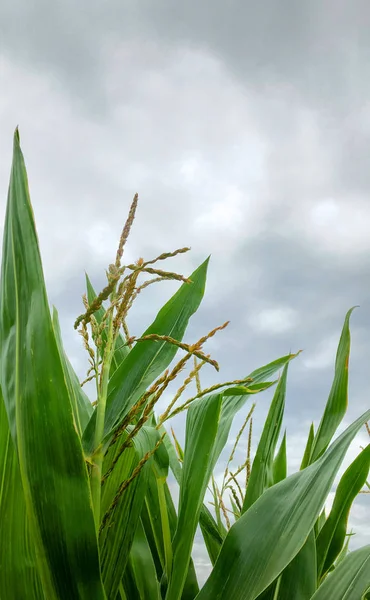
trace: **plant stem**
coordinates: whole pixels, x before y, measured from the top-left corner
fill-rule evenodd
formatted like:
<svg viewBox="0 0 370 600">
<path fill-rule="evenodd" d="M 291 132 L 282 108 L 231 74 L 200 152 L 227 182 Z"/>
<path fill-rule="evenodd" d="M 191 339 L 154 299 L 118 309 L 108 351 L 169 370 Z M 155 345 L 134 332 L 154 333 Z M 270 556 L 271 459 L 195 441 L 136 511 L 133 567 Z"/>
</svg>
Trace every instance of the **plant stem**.
<svg viewBox="0 0 370 600">
<path fill-rule="evenodd" d="M 95 430 L 94 445 L 95 451 L 92 458 L 93 462 L 91 477 L 91 489 L 94 517 L 95 525 L 97 533 L 99 533 L 101 505 L 101 491 L 102 469 L 104 454 L 102 444 L 104 433 L 105 414 L 108 389 L 110 367 L 112 361 L 114 346 L 113 316 L 111 312 L 108 317 L 108 326 L 107 339 L 102 366 L 101 376 L 98 395 L 98 401 L 96 410 L 97 414 Z"/>
</svg>

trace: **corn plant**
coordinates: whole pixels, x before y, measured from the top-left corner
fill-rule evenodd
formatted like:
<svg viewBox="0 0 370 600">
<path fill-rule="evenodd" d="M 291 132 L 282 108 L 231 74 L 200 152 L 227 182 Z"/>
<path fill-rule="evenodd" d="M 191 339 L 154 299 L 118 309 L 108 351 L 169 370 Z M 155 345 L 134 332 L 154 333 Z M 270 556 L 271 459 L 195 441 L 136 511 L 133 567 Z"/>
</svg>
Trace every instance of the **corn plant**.
<svg viewBox="0 0 370 600">
<path fill-rule="evenodd" d="M 64 350 L 56 308 L 50 312 L 19 134 L 16 130 L 3 240 L 0 301 L 0 600 L 112 599 L 127 600 L 358 600 L 370 597 L 370 545 L 349 553 L 347 529 L 348 513 L 357 494 L 369 490 L 370 444 L 365 447 L 342 476 L 329 515 L 322 509 L 351 442 L 370 419 L 370 409 L 336 437 L 336 432 L 346 413 L 350 343 L 349 310 L 343 327 L 336 358 L 333 385 L 318 428 L 311 426 L 300 471 L 287 477 L 286 435 L 281 436 L 288 368 L 297 354 L 285 355 L 239 379 L 202 388 L 200 373 L 206 365 L 218 371 L 218 363 L 204 349 L 208 339 L 225 328 L 227 323 L 214 328 L 192 344 L 182 342 L 189 320 L 199 307 L 204 293 L 208 259 L 188 277 L 157 267 L 162 262 L 189 249 L 183 248 L 132 264 L 123 264 L 124 249 L 135 217 L 138 199 L 135 195 L 121 235 L 115 260 L 107 269 L 107 285 L 97 294 L 87 276 L 82 312 L 75 323 L 87 352 L 89 366 L 86 378 L 81 384 Z M 251 454 L 253 403 L 240 431 L 220 485 L 214 473 L 235 417 L 256 395 L 275 385 L 275 391 L 254 458 Z M 128 331 L 127 316 L 139 294 L 163 280 L 179 281 L 180 287 L 143 333 L 136 337 Z M 213 570 L 200 590 L 191 554 L 198 524 Z M 176 414 L 186 413 L 185 447 L 169 435 L 168 425 Z M 160 398 L 187 369 L 180 386 L 161 415 L 157 409 Z M 241 467 L 232 467 L 240 438 L 247 437 L 247 455 Z M 170 471 L 179 485 L 179 502 L 176 508 L 167 483 Z M 97 394 L 92 402 L 82 388 L 90 380 Z M 209 487 L 213 496 L 211 511 L 206 496 Z"/>
</svg>

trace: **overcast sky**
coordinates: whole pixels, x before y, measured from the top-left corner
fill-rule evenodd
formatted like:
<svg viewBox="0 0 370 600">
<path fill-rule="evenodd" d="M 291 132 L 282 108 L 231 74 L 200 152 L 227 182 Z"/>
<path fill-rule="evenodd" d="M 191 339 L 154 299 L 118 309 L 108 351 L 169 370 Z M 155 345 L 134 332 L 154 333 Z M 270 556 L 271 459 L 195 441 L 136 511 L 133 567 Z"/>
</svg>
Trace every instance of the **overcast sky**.
<svg viewBox="0 0 370 600">
<path fill-rule="evenodd" d="M 104 269 L 114 257 L 117 241 L 135 191 L 140 197 L 137 217 L 126 255 L 127 261 L 190 245 L 193 251 L 174 260 L 170 266 L 187 275 L 211 253 L 206 297 L 186 336 L 192 341 L 229 318 L 232 324 L 209 344 L 209 350 L 221 365 L 221 380 L 244 376 L 257 367 L 291 351 L 305 350 L 292 364 L 289 373 L 286 418 L 291 469 L 298 467 L 310 421 L 319 421 L 330 388 L 336 349 L 346 310 L 360 304 L 350 321 L 353 338 L 348 422 L 369 408 L 370 308 L 370 10 L 367 0 L 274 1 L 254 2 L 246 0 L 173 3 L 168 1 L 61 2 L 4 0 L 0 6 L 0 216 L 3 223 L 15 125 L 19 125 L 27 166 L 50 301 L 59 308 L 66 348 L 80 377 L 85 375 L 85 356 L 71 324 L 80 311 L 85 269 L 97 288 L 104 286 Z M 144 292 L 131 321 L 133 333 L 141 334 L 161 305 L 177 288 L 172 283 Z M 370 543 L 369 496 L 362 496 L 356 503 L 351 523 L 357 532 L 354 544 Z M 272 394 L 259 396 L 256 431 L 261 426 Z M 210 368 L 204 375 L 207 383 L 219 381 Z M 352 458 L 366 439 L 365 432 L 353 447 Z"/>
</svg>

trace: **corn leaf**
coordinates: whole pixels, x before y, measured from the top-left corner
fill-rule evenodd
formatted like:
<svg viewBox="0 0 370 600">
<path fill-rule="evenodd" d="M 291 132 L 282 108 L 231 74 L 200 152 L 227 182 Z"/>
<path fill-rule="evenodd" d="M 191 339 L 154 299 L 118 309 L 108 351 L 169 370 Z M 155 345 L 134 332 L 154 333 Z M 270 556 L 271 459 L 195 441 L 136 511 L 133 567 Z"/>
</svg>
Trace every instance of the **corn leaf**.
<svg viewBox="0 0 370 600">
<path fill-rule="evenodd" d="M 355 307 L 347 311 L 336 355 L 334 379 L 324 413 L 312 444 L 310 459 L 308 465 L 313 462 L 325 451 L 332 439 L 347 410 L 348 400 L 348 370 L 350 350 L 350 332 L 349 325 L 350 317 Z"/>
<path fill-rule="evenodd" d="M 40 255 L 29 194 L 26 171 L 20 147 L 18 130 L 14 137 L 14 149 L 3 241 L 0 301 L 0 381 L 11 434 L 18 458 L 27 515 L 36 551 L 38 569 L 44 593 L 48 600 L 95 598 L 99 600 L 105 597 L 100 576 L 98 549 L 87 473 L 80 440 L 74 425 L 71 403 L 53 330 L 45 288 Z"/>
<path fill-rule="evenodd" d="M 278 581 L 278 592 L 275 600 L 310 600 L 317 588 L 317 573 L 315 536 L 312 530 L 304 545 L 288 566 L 285 568 Z"/>
<path fill-rule="evenodd" d="M 370 591 L 370 544 L 359 549 L 349 553 L 328 576 L 310 600 L 364 600 L 366 592 Z M 366 598 L 370 598 L 367 594 Z"/>
<path fill-rule="evenodd" d="M 183 467 L 180 489 L 179 508 L 177 527 L 173 541 L 173 554 L 172 569 L 168 576 L 169 583 L 165 600 L 177 600 L 181 597 L 191 553 L 192 546 L 207 485 L 214 467 L 213 454 L 218 428 L 222 399 L 222 393 L 211 395 L 193 403 L 188 410 L 186 425 L 186 436 Z"/>
<path fill-rule="evenodd" d="M 311 424 L 307 441 L 302 461 L 300 469 L 304 469 L 309 463 L 313 444 L 315 436 L 314 428 L 314 424 L 312 422 Z"/>
<path fill-rule="evenodd" d="M 141 520 L 139 520 L 126 569 L 123 579 L 123 586 L 127 597 L 131 600 L 161 600 L 159 584 L 157 580 L 156 572 L 154 562 Z"/>
<path fill-rule="evenodd" d="M 370 464 L 370 443 L 356 458 L 344 473 L 338 485 L 331 511 L 317 538 L 318 574 L 319 578 L 323 576 L 330 568 L 340 553 L 344 543 L 347 529 L 347 524 L 350 510 L 353 502 L 365 483 L 369 472 Z"/>
<path fill-rule="evenodd" d="M 30 600 L 43 600 L 44 597 L 37 569 L 35 549 L 30 530 L 27 514 L 16 451 L 9 431 L 8 420 L 0 387 L 0 521 L 1 525 L 0 542 L 0 598 L 26 598 Z"/>
<path fill-rule="evenodd" d="M 115 598 L 118 592 L 121 580 L 124 574 L 138 524 L 147 488 L 148 476 L 153 457 L 150 457 L 119 498 L 113 510 L 112 503 L 116 496 L 120 485 L 131 478 L 142 459 L 153 450 L 155 445 L 159 438 L 158 432 L 154 428 L 144 427 L 136 435 L 133 440 L 133 445 L 127 448 L 120 456 L 112 472 L 103 485 L 102 490 L 101 510 L 102 518 L 108 513 L 108 518 L 99 536 L 101 565 L 104 585 L 108 598 Z M 105 459 L 103 467 L 104 474 L 108 469 L 120 450 L 120 443 L 112 446 Z M 125 440 L 128 434 L 124 434 L 121 439 L 122 444 Z"/>
<path fill-rule="evenodd" d="M 261 436 L 253 463 L 245 495 L 242 509 L 242 513 L 246 511 L 262 494 L 269 485 L 273 478 L 273 463 L 275 451 L 281 427 L 284 412 L 288 363 L 284 367 L 282 375 L 277 386 Z"/>
<path fill-rule="evenodd" d="M 278 483 L 287 477 L 287 460 L 286 437 L 286 432 L 284 432 L 280 447 L 274 459 L 273 464 L 273 482 L 274 484 Z"/>
<path fill-rule="evenodd" d="M 135 345 L 110 379 L 107 403 L 104 434 L 106 441 L 110 439 L 114 427 L 118 426 L 132 406 L 153 382 L 168 366 L 176 354 L 178 348 L 167 342 L 156 342 L 149 340 Z M 167 335 L 180 341 L 184 334 L 191 315 L 196 312 L 203 297 L 208 263 L 208 258 L 190 277 L 192 283 L 183 283 L 179 289 L 169 301 L 162 307 L 152 325 L 144 332 L 143 336 L 154 333 L 161 335 Z M 96 410 L 92 416 L 84 434 L 83 443 L 87 454 L 93 453 L 94 447 L 94 436 L 96 417 Z"/>
<path fill-rule="evenodd" d="M 197 600 L 254 600 L 280 575 L 301 549 L 313 527 L 328 494 L 340 465 L 353 438 L 370 416 L 370 410 L 351 425 L 331 446 L 324 455 L 309 467 L 291 476 L 267 490 L 231 528 L 223 544 L 220 554 L 209 578 L 198 595 Z"/>
<path fill-rule="evenodd" d="M 68 389 L 73 411 L 75 426 L 81 437 L 84 430 L 90 418 L 93 411 L 93 408 L 89 399 L 82 389 L 78 378 L 64 350 L 61 334 L 57 310 L 54 306 L 52 317 L 54 332 L 59 352 L 65 379 Z"/>
</svg>

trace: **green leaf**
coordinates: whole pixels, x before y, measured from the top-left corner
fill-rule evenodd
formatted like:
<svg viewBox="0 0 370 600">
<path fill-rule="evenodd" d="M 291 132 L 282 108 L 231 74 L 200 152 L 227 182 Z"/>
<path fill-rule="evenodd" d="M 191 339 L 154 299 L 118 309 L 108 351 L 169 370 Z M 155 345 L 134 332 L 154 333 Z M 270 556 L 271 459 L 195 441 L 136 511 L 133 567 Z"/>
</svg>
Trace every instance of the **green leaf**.
<svg viewBox="0 0 370 600">
<path fill-rule="evenodd" d="M 355 307 L 353 307 L 347 312 L 338 347 L 336 358 L 334 379 L 324 413 L 320 423 L 312 445 L 311 454 L 309 464 L 313 462 L 325 451 L 332 439 L 347 410 L 348 400 L 348 369 L 350 350 L 350 332 L 349 325 L 350 317 Z"/>
<path fill-rule="evenodd" d="M 355 551 L 349 553 L 327 577 L 313 596 L 311 600 L 362 600 L 365 593 L 370 589 L 370 544 Z"/>
<path fill-rule="evenodd" d="M 310 600 L 317 588 L 317 578 L 316 551 L 315 538 L 313 530 L 309 535 L 304 545 L 288 566 L 284 570 L 279 581 L 279 591 L 276 600 Z"/>
<path fill-rule="evenodd" d="M 351 442 L 364 423 L 370 418 L 370 410 L 352 424 L 331 446 L 324 455 L 309 467 L 291 476 L 267 490 L 231 528 L 223 544 L 220 554 L 209 578 L 198 595 L 197 600 L 254 600 L 274 581 L 293 559 L 302 547 L 313 527 L 332 485 L 336 474 Z"/>
<path fill-rule="evenodd" d="M 92 510 L 88 478 L 79 435 L 75 428 L 71 403 L 54 334 L 46 293 L 24 162 L 17 130 L 14 137 L 14 150 L 3 241 L 0 310 L 0 381 L 13 442 L 17 452 L 26 507 L 44 593 L 48 600 L 80 598 L 105 599 L 100 576 L 98 549 Z"/>
<path fill-rule="evenodd" d="M 340 553 L 345 540 L 349 513 L 354 500 L 362 488 L 368 476 L 370 464 L 370 443 L 356 458 L 343 475 L 338 485 L 331 511 L 317 538 L 318 574 L 319 578 L 323 576 L 330 568 Z"/>
<path fill-rule="evenodd" d="M 285 431 L 280 446 L 273 463 L 273 482 L 274 484 L 278 483 L 287 477 L 287 460 L 286 437 L 286 433 Z"/>
<path fill-rule="evenodd" d="M 139 521 L 147 488 L 148 476 L 153 458 L 149 458 L 140 471 L 124 491 L 117 502 L 114 510 L 109 510 L 121 484 L 130 479 L 142 459 L 153 450 L 159 438 L 158 432 L 154 429 L 149 427 L 142 427 L 133 439 L 133 445 L 125 449 L 120 456 L 113 470 L 102 486 L 101 512 L 103 517 L 109 511 L 109 516 L 99 537 L 102 574 L 104 585 L 108 598 L 115 598 L 118 592 L 120 583 L 125 571 Z M 111 448 L 104 460 L 103 469 L 104 474 L 112 464 L 127 436 L 126 432 L 120 437 L 120 442 Z"/>
<path fill-rule="evenodd" d="M 181 484 L 180 488 L 179 509 L 177 528 L 173 541 L 173 561 L 165 600 L 178 600 L 181 596 L 191 552 L 192 546 L 207 485 L 214 467 L 213 454 L 218 427 L 222 398 L 222 392 L 205 397 L 200 401 L 195 401 L 188 410 L 186 425 L 186 436 Z"/>
<path fill-rule="evenodd" d="M 141 520 L 139 520 L 132 546 L 123 581 L 126 596 L 131 600 L 137 599 L 140 600 L 161 600 L 160 593 L 159 584 L 157 580 L 154 562 Z"/>
<path fill-rule="evenodd" d="M 30 530 L 17 458 L 16 453 L 9 429 L 8 420 L 0 387 L 0 521 L 1 525 L 0 542 L 0 598 L 26 598 L 30 600 L 43 600 L 44 596 L 38 574 L 37 569 L 35 550 Z"/>
<path fill-rule="evenodd" d="M 109 383 L 104 434 L 107 442 L 110 437 L 114 428 L 118 426 L 133 405 L 153 382 L 169 365 L 179 349 L 169 342 L 156 342 L 149 340 L 135 345 L 114 373 Z M 159 312 L 151 326 L 142 335 L 152 334 L 167 335 L 181 342 L 190 318 L 198 309 L 204 293 L 208 262 L 208 258 L 190 277 L 192 283 L 183 283 L 180 288 Z M 94 451 L 94 436 L 96 417 L 95 410 L 84 433 L 83 442 L 85 450 L 88 455 Z"/>
<path fill-rule="evenodd" d="M 311 424 L 304 454 L 301 465 L 301 470 L 308 466 L 309 463 L 312 450 L 312 446 L 315 438 L 314 428 L 314 424 L 312 422 Z"/>
<path fill-rule="evenodd" d="M 68 389 L 73 411 L 75 426 L 81 437 L 84 430 L 90 418 L 93 411 L 93 408 L 89 399 L 82 389 L 78 378 L 64 350 L 62 341 L 57 309 L 53 306 L 53 327 L 63 369 L 65 379 Z"/>
<path fill-rule="evenodd" d="M 276 389 L 265 423 L 256 452 L 251 471 L 243 502 L 242 513 L 244 513 L 263 493 L 273 478 L 272 470 L 275 451 L 281 427 L 284 412 L 288 363 L 284 367 L 283 372 Z"/>
</svg>

